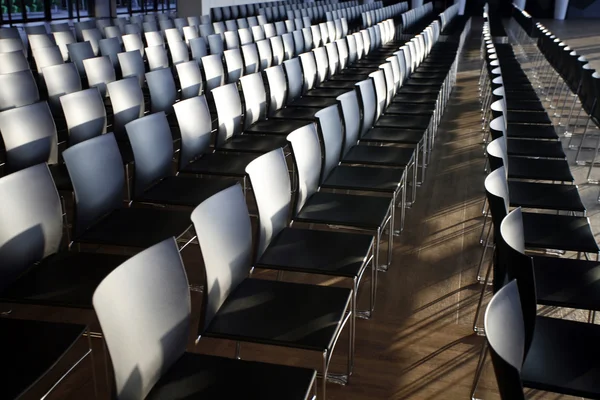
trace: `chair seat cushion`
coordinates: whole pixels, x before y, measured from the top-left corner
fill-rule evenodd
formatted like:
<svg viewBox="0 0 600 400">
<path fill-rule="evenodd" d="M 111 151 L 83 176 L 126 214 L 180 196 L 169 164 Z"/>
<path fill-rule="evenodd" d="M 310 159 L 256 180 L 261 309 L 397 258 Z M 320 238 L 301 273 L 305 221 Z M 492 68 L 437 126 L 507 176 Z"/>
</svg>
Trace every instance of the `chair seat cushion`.
<svg viewBox="0 0 600 400">
<path fill-rule="evenodd" d="M 174 176 L 165 178 L 134 198 L 135 201 L 148 203 L 195 207 L 205 200 L 209 197 L 237 183 L 237 180 L 232 178 L 200 178 L 185 176 Z"/>
<path fill-rule="evenodd" d="M 395 115 L 382 115 L 377 121 L 375 125 L 377 127 L 387 127 L 401 129 L 409 129 L 425 131 L 429 127 L 431 120 L 431 116 L 409 115 Z"/>
<path fill-rule="evenodd" d="M 439 96 L 439 91 L 434 93 L 423 93 L 419 94 L 411 93 L 399 93 L 393 98 L 392 104 L 405 103 L 418 103 L 416 104 L 425 103 L 431 103 L 435 104 Z"/>
<path fill-rule="evenodd" d="M 322 108 L 325 108 L 332 105 L 337 104 L 337 100 L 333 97 L 303 97 L 296 100 L 289 104 L 288 104 L 287 108 L 294 107 L 294 108 L 299 107 Z"/>
<path fill-rule="evenodd" d="M 507 119 L 509 124 L 535 124 L 552 125 L 552 122 L 546 112 L 526 112 L 512 111 L 508 111 Z"/>
<path fill-rule="evenodd" d="M 368 259 L 369 254 L 374 243 L 374 239 L 372 235 L 309 229 L 285 228 L 273 239 L 255 266 L 261 268 L 272 268 L 290 271 L 321 274 L 337 276 L 343 276 L 351 278 L 356 277 L 363 268 Z"/>
<path fill-rule="evenodd" d="M 509 157 L 508 168 L 508 174 L 509 178 L 536 180 L 540 180 L 566 182 L 573 182 L 574 180 L 567 160 L 541 159 L 537 159 L 513 157 Z"/>
<path fill-rule="evenodd" d="M 408 85 L 406 86 L 402 86 L 396 95 L 409 94 L 419 94 L 417 95 L 426 94 L 435 94 L 436 98 L 440 90 L 440 86 L 438 85 L 433 86 L 425 85 Z"/>
<path fill-rule="evenodd" d="M 166 372 L 155 385 L 145 399 L 150 400 L 200 399 L 239 398 L 243 393 L 243 398 L 256 400 L 261 399 L 277 400 L 278 399 L 305 400 L 311 397 L 310 389 L 316 378 L 316 371 L 309 369 L 211 356 L 185 352 Z"/>
<path fill-rule="evenodd" d="M 404 169 L 400 168 L 389 168 L 377 167 L 340 165 L 333 169 L 329 175 L 324 181 L 321 186 L 324 188 L 332 188 L 346 190 L 356 190 L 375 191 L 389 193 L 394 193 L 398 188 L 403 178 L 404 173 Z"/>
<path fill-rule="evenodd" d="M 525 101 L 539 100 L 539 98 L 536 92 L 531 90 L 517 92 L 510 90 L 505 90 L 505 96 L 507 100 L 507 102 L 510 102 L 514 100 Z"/>
<path fill-rule="evenodd" d="M 579 212 L 585 212 L 586 208 L 583 204 L 579 194 L 577 186 L 546 183 L 538 183 L 519 181 L 508 181 L 511 206 L 519 206 L 527 208 L 533 208 Z"/>
<path fill-rule="evenodd" d="M 548 140 L 529 140 L 509 139 L 507 142 L 507 151 L 509 156 L 511 155 L 535 157 L 540 157 L 566 159 L 566 157 L 560 141 Z"/>
<path fill-rule="evenodd" d="M 222 152 L 208 153 L 202 156 L 181 169 L 180 173 L 188 173 L 206 175 L 214 175 L 225 176 L 242 177 L 246 176 L 245 169 L 248 164 L 261 154 L 245 153 L 238 154 Z"/>
<path fill-rule="evenodd" d="M 128 256 L 98 253 L 72 252 L 65 251 L 47 257 L 24 273 L 12 284 L 1 293 L 0 297 L 3 301 L 19 303 L 37 304 L 62 307 L 92 308 L 92 297 L 97 287 L 107 275 L 129 258 Z"/>
<path fill-rule="evenodd" d="M 205 336 L 283 346 L 319 351 L 330 350 L 334 339 L 343 321 L 345 313 L 349 306 L 351 298 L 351 290 L 344 287 L 324 286 L 258 279 L 244 279 L 227 298 L 204 332 Z"/>
<path fill-rule="evenodd" d="M 553 126 L 543 125 L 510 124 L 508 124 L 507 133 L 507 137 L 510 138 L 546 139 L 551 140 L 558 140 L 558 136 Z"/>
<path fill-rule="evenodd" d="M 319 84 L 318 89 L 343 89 L 350 90 L 354 89 L 355 82 L 357 82 L 361 79 L 357 79 L 356 81 L 342 80 L 329 80 Z M 346 75 L 346 78 L 351 77 L 355 77 L 355 75 Z"/>
<path fill-rule="evenodd" d="M 369 78 L 369 73 L 360 73 L 359 71 L 351 70 L 346 70 L 334 76 L 330 77 L 328 82 L 339 81 L 347 81 L 355 83 Z M 345 71 L 349 71 L 345 73 Z"/>
<path fill-rule="evenodd" d="M 546 111 L 542 103 L 539 99 L 531 100 L 520 100 L 514 99 L 507 102 L 507 108 L 509 112 L 512 111 Z"/>
<path fill-rule="evenodd" d="M 364 229 L 375 230 L 383 227 L 384 223 L 392 202 L 390 197 L 381 197 L 335 193 L 317 192 L 307 200 L 303 208 L 299 211 L 294 220 L 298 222 L 317 223 L 342 226 L 363 228 Z"/>
<path fill-rule="evenodd" d="M 269 118 L 281 120 L 294 119 L 298 120 L 311 121 L 315 120 L 315 114 L 323 108 L 321 107 L 306 107 L 300 106 L 296 107 L 292 106 L 288 106 L 273 113 Z M 319 100 L 318 97 L 314 99 Z"/>
<path fill-rule="evenodd" d="M 417 71 L 410 75 L 411 79 L 415 78 L 422 79 L 445 79 L 447 76 L 447 71 L 435 72 L 424 72 L 426 71 L 421 72 L 417 70 Z"/>
<path fill-rule="evenodd" d="M 353 84 L 348 88 L 315 88 L 308 91 L 305 95 L 305 97 L 323 97 L 334 98 L 351 90 L 353 90 Z"/>
<path fill-rule="evenodd" d="M 55 365 L 81 337 L 86 329 L 85 325 L 26 320 L 11 318 L 0 318 L 0 337 L 2 360 L 8 367 L 3 370 L 3 378 L 2 397 L 8 399 L 18 398 L 55 366 Z"/>
<path fill-rule="evenodd" d="M 564 258 L 540 256 L 533 256 L 536 287 L 536 295 L 538 304 L 581 309 L 600 310 L 600 280 L 590 280 L 590 276 L 593 276 L 600 266 L 600 262 Z"/>
<path fill-rule="evenodd" d="M 529 248 L 546 249 L 551 249 L 580 252 L 596 253 L 600 250 L 596 242 L 587 217 L 581 217 L 551 214 L 523 213 L 523 224 L 524 230 L 525 246 Z"/>
<path fill-rule="evenodd" d="M 404 129 L 384 128 L 375 127 L 369 130 L 366 134 L 361 137 L 361 141 L 370 142 L 374 142 L 395 143 L 416 145 L 423 139 L 425 131 L 413 131 Z"/>
<path fill-rule="evenodd" d="M 248 128 L 244 130 L 245 133 L 260 134 L 265 134 L 286 135 L 299 128 L 309 123 L 309 121 L 305 121 L 294 119 L 290 119 L 286 120 L 282 119 L 270 119 L 268 120 L 259 121 L 252 125 Z"/>
<path fill-rule="evenodd" d="M 122 208 L 114 211 L 89 228 L 75 239 L 75 241 L 102 244 L 109 244 L 119 246 L 142 248 L 147 248 L 171 237 L 178 237 L 191 227 L 190 211 L 181 211 L 150 208 Z"/>
<path fill-rule="evenodd" d="M 411 148 L 406 148 L 382 146 L 376 146 L 358 145 L 351 148 L 342 160 L 343 163 L 391 166 L 404 168 L 414 160 L 415 149 Z"/>
<path fill-rule="evenodd" d="M 233 136 L 222 145 L 218 147 L 218 150 L 223 151 L 234 151 L 258 153 L 265 153 L 270 151 L 287 145 L 287 139 L 283 136 L 269 135 L 267 136 L 242 134 L 242 135 Z"/>
<path fill-rule="evenodd" d="M 547 317 L 537 317 L 532 343 L 522 368 L 521 375 L 524 386 L 553 392 L 557 392 L 585 398 L 596 398 L 600 392 L 600 381 L 597 376 L 600 368 L 600 353 L 597 349 L 596 343 L 600 333 L 600 326 L 591 324 Z"/>
<path fill-rule="evenodd" d="M 427 103 L 417 104 L 395 103 L 397 104 L 391 103 L 384 112 L 387 114 L 393 114 L 416 115 L 423 115 L 432 116 L 435 110 L 435 104 Z"/>
</svg>

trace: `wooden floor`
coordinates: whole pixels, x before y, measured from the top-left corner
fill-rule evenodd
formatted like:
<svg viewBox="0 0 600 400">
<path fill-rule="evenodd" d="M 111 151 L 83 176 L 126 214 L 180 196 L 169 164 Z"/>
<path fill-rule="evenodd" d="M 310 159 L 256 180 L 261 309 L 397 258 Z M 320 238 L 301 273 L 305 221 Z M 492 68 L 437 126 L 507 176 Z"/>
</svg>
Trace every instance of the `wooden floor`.
<svg viewBox="0 0 600 400">
<path fill-rule="evenodd" d="M 482 248 L 478 243 L 482 220 L 484 165 L 477 84 L 480 67 L 479 38 L 480 22 L 474 21 L 472 36 L 466 47 L 457 82 L 438 134 L 426 181 L 419 191 L 416 204 L 408 211 L 405 230 L 395 243 L 393 263 L 388 272 L 380 274 L 376 311 L 371 320 L 358 320 L 355 369 L 350 384 L 346 386 L 328 385 L 328 399 L 333 400 L 414 399 L 468 399 L 478 355 L 483 339 L 472 333 L 474 309 L 481 286 L 476 283 L 476 270 Z M 286 363 L 319 368 L 319 356 L 250 345 L 243 345 L 242 358 Z M 53 394 L 54 399 L 93 399 L 94 386 L 89 362 L 85 360 Z M 190 343 L 189 350 L 232 357 L 234 349 L 232 344 L 203 339 L 196 348 Z M 482 377 L 477 398 L 499 399 L 492 369 L 488 363 Z M 183 256 L 192 283 L 199 283 L 200 255 L 198 248 L 184 249 Z M 105 399 L 106 389 L 101 342 L 96 339 L 93 343 L 100 396 Z M 600 227 L 598 222 L 597 187 L 582 185 L 581 189 L 589 206 L 595 228 Z M 43 309 L 28 312 L 45 319 L 65 319 L 81 317 L 81 312 L 74 311 L 67 313 Z M 333 369 L 342 369 L 347 352 L 344 335 L 338 344 Z M 554 399 L 567 397 L 529 391 L 528 399 Z M 193 292 L 194 312 L 199 310 L 200 295 Z M 591 35 L 586 42 L 579 38 L 576 43 L 598 46 Z M 316 282 L 308 278 L 289 275 L 285 279 Z M 74 353 L 81 350 L 87 344 L 83 341 Z"/>
</svg>

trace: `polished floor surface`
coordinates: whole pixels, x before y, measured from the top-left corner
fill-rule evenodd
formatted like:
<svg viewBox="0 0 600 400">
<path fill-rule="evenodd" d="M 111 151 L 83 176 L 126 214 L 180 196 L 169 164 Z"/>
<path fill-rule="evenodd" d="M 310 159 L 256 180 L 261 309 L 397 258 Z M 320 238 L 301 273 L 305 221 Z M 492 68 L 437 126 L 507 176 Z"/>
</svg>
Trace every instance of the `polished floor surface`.
<svg viewBox="0 0 600 400">
<path fill-rule="evenodd" d="M 425 183 L 419 191 L 416 204 L 408 211 L 405 230 L 395 243 L 393 263 L 388 272 L 380 274 L 376 311 L 372 319 L 357 321 L 356 361 L 351 383 L 346 386 L 328 385 L 328 399 L 333 400 L 416 399 L 468 399 L 478 355 L 483 339 L 472 332 L 473 314 L 481 286 L 476 283 L 476 270 L 482 248 L 478 242 L 482 221 L 484 162 L 477 83 L 480 69 L 479 50 L 479 34 L 482 22 L 474 22 L 472 36 L 465 49 L 456 85 L 440 128 Z M 94 390 L 90 362 L 85 360 L 60 386 L 50 398 L 75 400 L 93 398 Z M 320 356 L 251 345 L 242 345 L 241 358 L 318 367 Z M 600 49 L 591 29 L 585 37 L 576 22 L 557 25 L 572 46 L 589 52 L 590 58 L 600 59 Z M 596 232 L 600 226 L 599 206 L 596 202 L 599 187 L 586 184 L 581 167 L 573 167 Z M 55 320 L 80 319 L 83 312 L 28 308 L 13 314 Z M 202 339 L 198 347 L 190 340 L 189 350 L 230 356 L 234 354 L 234 344 Z M 487 363 L 476 397 L 484 399 L 499 399 L 492 367 Z M 99 339 L 92 339 L 100 399 L 106 396 L 103 348 Z M 192 284 L 200 284 L 200 251 L 193 247 L 182 251 Z M 334 359 L 333 371 L 342 370 L 346 354 L 345 335 L 340 340 Z M 529 399 L 556 399 L 569 397 L 528 391 Z M 569 310 L 545 310 L 571 318 L 580 318 L 582 314 Z M 285 279 L 307 282 L 324 282 L 303 276 L 286 275 Z M 193 293 L 193 309 L 196 314 L 200 306 L 200 293 Z M 360 303 L 366 305 L 367 296 L 361 296 Z M 83 340 L 76 352 L 88 344 Z M 337 284 L 334 278 L 326 283 Z"/>
</svg>

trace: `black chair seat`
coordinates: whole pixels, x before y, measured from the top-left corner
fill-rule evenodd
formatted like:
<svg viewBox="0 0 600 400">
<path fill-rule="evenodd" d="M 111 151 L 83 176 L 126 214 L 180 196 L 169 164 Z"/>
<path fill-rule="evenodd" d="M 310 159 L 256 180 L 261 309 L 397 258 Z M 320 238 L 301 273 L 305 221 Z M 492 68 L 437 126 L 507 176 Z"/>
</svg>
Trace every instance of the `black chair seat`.
<svg viewBox="0 0 600 400">
<path fill-rule="evenodd" d="M 508 168 L 508 174 L 509 178 L 536 180 L 540 180 L 566 182 L 573 182 L 574 180 L 570 170 L 568 162 L 565 160 L 541 159 L 520 158 L 516 157 L 509 157 Z"/>
<path fill-rule="evenodd" d="M 538 183 L 518 181 L 508 181 L 511 206 L 520 206 L 526 208 L 535 208 L 551 210 L 558 210 L 578 212 L 585 212 L 586 208 L 583 204 L 578 191 L 577 186 L 546 183 Z"/>
<path fill-rule="evenodd" d="M 254 266 L 261 268 L 272 268 L 280 270 L 340 276 L 352 278 L 358 275 L 367 259 L 368 254 L 374 243 L 374 237 L 371 235 L 307 229 L 285 228 L 272 240 L 269 246 Z"/>
<path fill-rule="evenodd" d="M 316 88 L 308 91 L 305 95 L 307 97 L 321 97 L 334 98 L 351 90 L 353 90 L 354 85 L 350 85 L 350 88 L 326 88 L 320 89 L 322 88 Z"/>
<path fill-rule="evenodd" d="M 405 169 L 399 168 L 390 168 L 359 166 L 352 166 L 340 165 L 333 169 L 329 175 L 324 181 L 320 187 L 325 188 L 348 190 L 363 190 L 393 193 L 397 190 Z"/>
<path fill-rule="evenodd" d="M 320 84 L 319 85 L 318 89 L 343 89 L 350 90 L 354 89 L 355 83 L 361 79 L 356 80 L 329 80 Z M 357 75 L 346 75 L 346 78 L 353 78 Z"/>
<path fill-rule="evenodd" d="M 431 116 L 435 110 L 435 104 L 426 103 L 418 104 L 414 104 L 398 103 L 396 104 L 392 103 L 385 111 L 386 114 L 396 114 L 419 115 L 427 115 Z"/>
<path fill-rule="evenodd" d="M 507 100 L 507 104 L 514 100 L 525 101 L 539 101 L 539 98 L 536 92 L 531 90 L 520 92 L 515 92 L 511 90 L 505 90 L 505 96 Z"/>
<path fill-rule="evenodd" d="M 71 180 L 67 169 L 65 164 L 50 164 L 49 169 L 53 178 L 56 187 L 58 191 L 67 191 L 72 192 L 73 188 Z"/>
<path fill-rule="evenodd" d="M 369 78 L 369 74 L 367 73 L 362 73 L 359 71 L 353 70 L 351 70 L 346 73 L 342 72 L 334 76 L 330 77 L 329 82 L 338 81 L 343 81 L 358 82 Z"/>
<path fill-rule="evenodd" d="M 552 122 L 546 112 L 527 112 L 509 111 L 507 114 L 507 119 L 509 124 L 537 124 L 552 125 Z"/>
<path fill-rule="evenodd" d="M 123 160 L 124 165 L 131 163 L 134 161 L 133 150 L 132 150 L 130 142 L 126 139 L 122 140 L 117 140 L 118 147 L 121 154 L 121 157 Z"/>
<path fill-rule="evenodd" d="M 250 361 L 235 360 L 229 358 L 190 353 L 185 353 L 164 373 L 145 399 L 152 400 L 199 399 L 238 398 L 243 394 L 243 398 L 256 400 L 263 399 L 275 400 L 282 399 L 305 400 L 311 398 L 310 389 L 316 378 L 316 371 L 308 369 Z"/>
<path fill-rule="evenodd" d="M 232 178 L 201 178 L 182 176 L 171 176 L 160 181 L 148 189 L 140 195 L 135 197 L 134 201 L 158 204 L 163 204 L 181 206 L 195 207 L 212 195 L 237 183 L 237 180 Z"/>
<path fill-rule="evenodd" d="M 290 106 L 279 110 L 272 114 L 269 118 L 272 119 L 294 119 L 298 120 L 309 121 L 315 120 L 314 114 L 322 109 L 322 107 L 304 107 L 300 106 L 296 107 Z M 313 99 L 319 100 L 319 98 L 315 98 Z"/>
<path fill-rule="evenodd" d="M 3 371 L 2 397 L 8 399 L 14 399 L 19 397 L 31 387 L 51 369 L 79 339 L 87 328 L 82 325 L 4 318 L 0 318 L 0 337 Z"/>
<path fill-rule="evenodd" d="M 290 119 L 286 120 L 282 119 L 270 119 L 268 120 L 259 121 L 252 125 L 248 128 L 244 130 L 245 133 L 252 134 L 262 134 L 266 135 L 270 134 L 279 135 L 286 135 L 299 128 L 307 124 L 309 122 L 296 119 Z"/>
<path fill-rule="evenodd" d="M 424 138 L 424 131 L 414 131 L 401 129 L 387 128 L 380 128 L 376 127 L 369 130 L 366 134 L 362 136 L 360 140 L 366 142 L 402 143 L 411 144 L 416 145 Z"/>
<path fill-rule="evenodd" d="M 433 86 L 425 85 L 410 85 L 406 86 L 402 86 L 398 92 L 396 96 L 406 94 L 416 94 L 420 95 L 424 94 L 426 95 L 431 94 L 438 95 L 440 90 L 440 86 L 438 85 Z"/>
<path fill-rule="evenodd" d="M 401 129 L 425 130 L 428 128 L 431 121 L 431 116 L 409 115 L 397 115 L 382 115 L 377 121 L 375 125 L 377 127 L 387 127 Z"/>
<path fill-rule="evenodd" d="M 546 111 L 542 103 L 539 99 L 533 100 L 519 100 L 515 99 L 513 100 L 507 101 L 507 108 L 509 112 L 512 111 Z"/>
<path fill-rule="evenodd" d="M 600 279 L 590 279 L 600 267 L 600 262 L 555 257 L 533 256 L 534 266 L 537 304 L 592 310 L 600 310 Z"/>
<path fill-rule="evenodd" d="M 341 78 L 342 76 L 347 75 L 353 76 L 358 74 L 359 75 L 366 75 L 368 78 L 368 75 L 378 68 L 381 63 L 368 63 L 370 64 L 364 63 L 366 64 L 354 64 L 350 66 L 344 70 L 340 72 L 337 76 Z"/>
<path fill-rule="evenodd" d="M 206 154 L 187 165 L 179 171 L 183 173 L 200 174 L 226 176 L 243 177 L 246 175 L 245 170 L 246 166 L 261 154 L 244 153 L 240 154 L 217 152 Z"/>
<path fill-rule="evenodd" d="M 439 96 L 439 91 L 435 93 L 424 93 L 420 94 L 410 93 L 399 93 L 393 98 L 392 104 L 405 103 L 411 103 L 424 104 L 435 103 Z"/>
<path fill-rule="evenodd" d="M 289 104 L 288 104 L 287 108 L 294 107 L 304 107 L 317 108 L 321 109 L 337 103 L 337 99 L 330 97 L 302 97 Z"/>
<path fill-rule="evenodd" d="M 375 230 L 383 226 L 391 203 L 391 198 L 371 196 L 321 192 L 317 192 L 307 200 L 304 206 L 294 219 L 296 222 L 317 223 L 345 226 L 349 226 Z"/>
<path fill-rule="evenodd" d="M 525 244 L 527 248 L 548 249 L 552 249 L 581 252 L 596 253 L 600 250 L 596 242 L 587 217 L 579 217 L 562 215 L 529 213 L 523 213 L 523 221 Z"/>
<path fill-rule="evenodd" d="M 153 245 L 173 236 L 178 237 L 191 226 L 190 215 L 189 211 L 180 211 L 151 208 L 121 208 L 111 213 L 77 237 L 76 241 L 82 242 L 142 248 L 147 248 Z"/>
<path fill-rule="evenodd" d="M 351 289 L 339 287 L 312 285 L 260 279 L 244 279 L 227 298 L 204 332 L 204 336 L 240 341 L 255 342 L 270 345 L 285 346 L 316 351 L 322 351 L 331 349 L 335 335 L 341 327 L 341 322 L 351 299 Z"/>
<path fill-rule="evenodd" d="M 248 135 L 245 134 L 234 136 L 229 139 L 222 145 L 216 149 L 220 151 L 234 151 L 258 153 L 265 153 L 280 147 L 285 147 L 287 143 L 285 136 L 281 136 L 271 135 L 267 136 L 255 135 Z"/>
<path fill-rule="evenodd" d="M 437 87 L 441 87 L 444 82 L 446 79 L 445 77 L 441 78 L 411 78 L 405 82 L 403 86 L 418 86 Z"/>
<path fill-rule="evenodd" d="M 387 147 L 377 146 L 358 145 L 351 148 L 341 161 L 344 163 L 348 163 L 393 166 L 405 168 L 413 160 L 415 151 L 413 148 Z"/>
<path fill-rule="evenodd" d="M 411 80 L 412 79 L 414 78 L 419 79 L 444 79 L 448 76 L 448 71 L 432 72 L 424 72 L 426 71 L 421 72 L 417 70 L 417 71 L 410 75 Z"/>
<path fill-rule="evenodd" d="M 525 140 L 511 139 L 507 141 L 507 151 L 509 156 L 514 156 L 543 157 L 565 159 L 566 157 L 560 141 L 544 140 Z"/>
<path fill-rule="evenodd" d="M 49 256 L 28 270 L 0 294 L 2 301 L 17 303 L 37 304 L 62 307 L 92 308 L 92 297 L 97 287 L 106 276 L 130 257 L 126 256 L 99 253 L 69 252 L 65 251 Z"/>
<path fill-rule="evenodd" d="M 600 368 L 600 352 L 597 348 L 596 343 L 600 333 L 600 326 L 596 325 L 560 319 L 538 316 L 535 321 L 535 326 L 533 338 L 530 349 L 522 367 L 521 376 L 524 386 L 547 391 L 563 393 L 579 397 L 590 398 L 597 398 L 600 391 L 600 381 L 598 372 Z"/>
<path fill-rule="evenodd" d="M 553 126 L 543 125 L 510 124 L 508 124 L 507 133 L 507 138 L 520 138 L 537 139 L 558 140 L 559 138 Z"/>
</svg>

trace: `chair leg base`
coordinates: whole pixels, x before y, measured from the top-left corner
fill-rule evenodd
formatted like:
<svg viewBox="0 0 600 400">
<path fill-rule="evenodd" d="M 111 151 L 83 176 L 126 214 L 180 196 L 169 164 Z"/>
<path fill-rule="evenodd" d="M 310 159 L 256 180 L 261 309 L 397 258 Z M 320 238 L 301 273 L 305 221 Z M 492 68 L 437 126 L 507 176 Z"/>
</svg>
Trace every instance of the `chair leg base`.
<svg viewBox="0 0 600 400">
<path fill-rule="evenodd" d="M 372 316 L 372 311 L 368 310 L 361 310 L 363 311 L 357 310 L 356 315 L 357 318 L 362 319 L 370 319 Z"/>
<path fill-rule="evenodd" d="M 348 384 L 349 380 L 349 376 L 346 374 L 336 374 L 328 373 L 327 376 L 326 381 L 332 383 L 344 386 Z M 323 377 L 321 373 L 317 373 L 317 377 L 322 379 Z"/>
<path fill-rule="evenodd" d="M 386 264 L 382 264 L 377 267 L 377 271 L 382 272 L 387 272 L 389 268 L 390 267 Z"/>
</svg>

